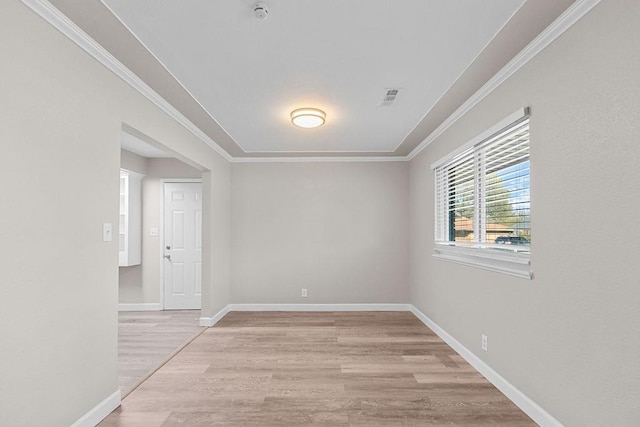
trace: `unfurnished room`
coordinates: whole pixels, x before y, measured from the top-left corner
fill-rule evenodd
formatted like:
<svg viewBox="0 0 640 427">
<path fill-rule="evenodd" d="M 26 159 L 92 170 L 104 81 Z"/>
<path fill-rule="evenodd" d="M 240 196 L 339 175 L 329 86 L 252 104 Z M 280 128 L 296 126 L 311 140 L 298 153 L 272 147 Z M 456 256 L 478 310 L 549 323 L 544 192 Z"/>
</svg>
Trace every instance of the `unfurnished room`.
<svg viewBox="0 0 640 427">
<path fill-rule="evenodd" d="M 640 426 L 640 231 L 633 219 L 640 206 L 640 3 L 636 0 L 4 0 L 0 5 L 0 118 L 1 154 L 0 425 L 10 427 L 299 426 Z"/>
</svg>

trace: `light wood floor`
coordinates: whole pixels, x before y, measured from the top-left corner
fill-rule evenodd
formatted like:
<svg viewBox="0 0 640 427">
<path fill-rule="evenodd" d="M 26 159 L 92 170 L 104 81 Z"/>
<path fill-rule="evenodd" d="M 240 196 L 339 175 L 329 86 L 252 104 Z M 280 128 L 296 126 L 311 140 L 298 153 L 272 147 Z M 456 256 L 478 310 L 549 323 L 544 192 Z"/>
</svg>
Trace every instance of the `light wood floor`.
<svg viewBox="0 0 640 427">
<path fill-rule="evenodd" d="M 249 426 L 314 425 L 420 426 L 424 425 L 489 426 L 531 426 L 536 424 L 409 312 L 339 312 L 325 313 L 231 312 L 214 327 L 207 329 L 125 399 L 121 407 L 108 417 L 100 426 L 200 426 L 223 425 Z"/>
<path fill-rule="evenodd" d="M 119 312 L 118 351 L 119 376 L 118 382 L 121 392 L 126 396 L 129 391 L 147 377 L 149 372 L 154 370 L 185 342 L 203 329 L 199 325 L 200 310 L 183 310 L 179 311 Z"/>
</svg>

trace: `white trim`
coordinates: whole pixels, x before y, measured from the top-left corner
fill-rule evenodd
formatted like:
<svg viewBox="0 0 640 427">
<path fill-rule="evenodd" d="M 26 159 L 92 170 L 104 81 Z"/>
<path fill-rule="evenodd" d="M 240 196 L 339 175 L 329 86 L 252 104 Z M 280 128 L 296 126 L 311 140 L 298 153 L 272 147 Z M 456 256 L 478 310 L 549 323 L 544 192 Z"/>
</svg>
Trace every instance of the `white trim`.
<svg viewBox="0 0 640 427">
<path fill-rule="evenodd" d="M 331 150 L 311 151 L 311 153 L 355 153 L 353 154 L 372 153 L 380 154 L 389 153 L 393 153 L 395 149 L 393 150 Z M 248 150 L 250 151 L 242 150 L 248 154 L 261 154 L 265 155 L 272 154 L 300 154 L 309 153 L 309 150 Z"/>
<path fill-rule="evenodd" d="M 213 326 L 221 319 L 232 310 L 230 310 L 230 305 L 227 305 L 212 317 L 200 317 L 199 321 L 199 325 L 202 326 L 207 327 L 211 327 Z"/>
<path fill-rule="evenodd" d="M 481 248 L 477 249 L 443 245 L 436 244 L 434 251 L 433 257 L 441 260 L 474 267 L 490 271 L 497 272 L 524 279 L 533 280 L 533 275 L 529 255 L 520 253 L 512 252 L 503 253 L 496 250 Z"/>
<path fill-rule="evenodd" d="M 541 426 L 546 427 L 562 427 L 561 423 L 545 410 L 495 371 L 486 363 L 448 333 L 432 320 L 419 310 L 415 306 L 411 305 L 411 312 L 428 327 L 459 354 L 507 397 L 537 423 Z"/>
<path fill-rule="evenodd" d="M 363 162 L 405 162 L 409 159 L 405 156 L 371 156 L 349 157 L 343 157 L 236 157 L 231 160 L 231 163 L 276 163 L 299 162 Z"/>
<path fill-rule="evenodd" d="M 470 140 L 452 152 L 431 164 L 431 169 L 434 169 L 443 164 L 453 159 L 460 154 L 499 132 L 508 126 L 527 116 L 529 113 L 528 107 L 520 107 L 513 113 L 506 117 L 483 132 Z"/>
<path fill-rule="evenodd" d="M 234 142 L 242 151 L 246 151 L 244 149 L 231 135 L 213 116 L 190 91 L 160 59 L 138 36 L 121 18 L 106 2 L 105 0 L 100 0 L 100 3 L 111 12 L 111 13 L 127 30 L 144 48 L 165 70 L 174 80 L 201 108 Z"/>
<path fill-rule="evenodd" d="M 471 60 L 457 76 L 451 85 L 447 89 L 446 91 L 442 93 L 436 101 L 421 118 L 419 121 L 403 139 L 399 143 L 394 150 L 394 153 L 403 144 L 406 138 L 410 136 L 424 119 L 432 112 L 435 107 L 447 94 L 460 79 L 471 67 L 478 59 L 486 49 L 497 38 L 499 33 L 505 28 L 514 17 L 522 8 L 525 2 L 523 1 L 521 5 L 517 8 L 513 12 L 493 36 L 488 40 Z"/>
<path fill-rule="evenodd" d="M 232 311 L 369 311 L 410 311 L 421 321 L 436 334 L 515 404 L 536 422 L 543 427 L 562 427 L 561 423 L 545 410 L 495 371 L 487 364 L 413 305 L 400 303 L 396 304 L 372 303 L 374 304 L 228 304 L 212 317 L 200 317 L 200 326 L 210 327 L 214 325 L 228 313 Z M 96 424 L 118 406 L 120 401 L 120 392 L 117 391 L 117 404 L 111 402 L 107 413 L 94 424 L 78 424 L 88 419 L 89 413 L 71 427 L 82 427 Z M 115 393 L 90 412 L 98 412 L 99 407 L 107 405 L 109 399 L 114 398 Z"/>
<path fill-rule="evenodd" d="M 160 303 L 118 303 L 118 312 L 141 311 L 161 311 L 162 307 Z"/>
<path fill-rule="evenodd" d="M 228 313 L 232 311 L 296 311 L 313 312 L 336 311 L 410 311 L 412 306 L 409 304 L 393 304 L 374 303 L 370 304 L 229 304 L 222 309 L 212 317 L 200 317 L 200 326 L 210 327 L 215 325 L 218 321 Z"/>
<path fill-rule="evenodd" d="M 457 109 L 426 138 L 406 156 L 408 160 L 412 159 L 433 142 L 456 122 L 513 75 L 538 54 L 572 26 L 602 0 L 578 0 L 573 4 L 510 61 L 484 85 Z"/>
<path fill-rule="evenodd" d="M 24 4 L 59 31 L 130 86 L 168 115 L 199 139 L 213 149 L 229 162 L 233 158 L 213 140 L 136 75 L 68 18 L 46 0 L 21 0 Z"/>
<path fill-rule="evenodd" d="M 578 0 L 544 30 L 484 85 L 469 98 L 416 147 L 407 156 L 363 157 L 321 157 L 317 158 L 301 157 L 233 157 L 183 115 L 113 56 L 46 0 L 20 0 L 28 7 L 93 57 L 201 140 L 211 147 L 226 160 L 230 162 L 303 162 L 326 161 L 340 162 L 357 161 L 407 161 L 411 160 L 469 111 L 497 88 L 598 4 L 602 0 Z"/>
<path fill-rule="evenodd" d="M 162 178 L 160 179 L 163 186 L 166 183 L 202 183 L 202 179 L 200 178 Z"/>
<path fill-rule="evenodd" d="M 257 162 L 303 162 L 326 161 L 345 162 L 352 161 L 356 162 L 373 161 L 407 161 L 406 156 L 368 157 L 324 157 L 324 161 L 317 158 L 297 157 L 267 157 L 263 158 L 233 157 L 148 85 L 68 18 L 46 0 L 20 0 L 28 7 L 104 66 L 163 111 L 199 139 L 211 147 L 226 160 L 230 162 L 238 161 Z M 203 109 L 217 124 L 218 122 L 204 108 Z M 200 106 L 202 106 L 189 91 L 185 89 Z M 246 153 L 240 145 L 234 141 L 239 148 Z M 392 151 L 380 151 L 380 153 L 392 153 Z M 181 82 L 176 79 L 177 83 L 184 88 Z M 160 65 L 168 71 L 161 61 Z M 257 153 L 272 153 L 270 152 L 255 152 Z"/>
<path fill-rule="evenodd" d="M 304 311 L 308 312 L 327 311 L 410 311 L 412 305 L 399 303 L 399 304 L 376 303 L 366 304 L 354 304 L 346 303 L 344 304 L 228 304 L 229 311 Z"/>
<path fill-rule="evenodd" d="M 73 427 L 94 427 L 104 419 L 114 410 L 120 406 L 121 402 L 121 391 L 117 390 L 106 398 L 70 426 Z"/>
</svg>

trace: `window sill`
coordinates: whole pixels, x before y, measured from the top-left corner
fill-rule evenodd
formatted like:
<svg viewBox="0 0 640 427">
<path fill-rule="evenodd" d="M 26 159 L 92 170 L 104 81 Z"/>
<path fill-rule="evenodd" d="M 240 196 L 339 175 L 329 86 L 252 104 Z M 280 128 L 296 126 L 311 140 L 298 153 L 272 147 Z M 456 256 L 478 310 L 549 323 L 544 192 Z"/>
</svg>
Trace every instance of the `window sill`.
<svg viewBox="0 0 640 427">
<path fill-rule="evenodd" d="M 529 280 L 533 280 L 533 273 L 531 270 L 530 257 L 528 253 L 513 251 L 512 252 L 491 247 L 463 247 L 441 244 L 436 244 L 433 257 L 445 261 L 452 262 L 501 273 Z"/>
</svg>

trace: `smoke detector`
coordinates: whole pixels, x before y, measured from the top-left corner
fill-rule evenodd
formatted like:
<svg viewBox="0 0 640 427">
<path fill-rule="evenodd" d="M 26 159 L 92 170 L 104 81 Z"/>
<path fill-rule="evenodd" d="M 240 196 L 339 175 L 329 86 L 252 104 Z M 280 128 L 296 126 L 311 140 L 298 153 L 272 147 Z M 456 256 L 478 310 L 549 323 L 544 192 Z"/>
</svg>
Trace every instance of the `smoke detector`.
<svg viewBox="0 0 640 427">
<path fill-rule="evenodd" d="M 258 2 L 253 6 L 253 10 L 256 17 L 259 19 L 263 20 L 267 18 L 269 14 L 269 10 L 267 5 L 263 2 Z"/>
</svg>

